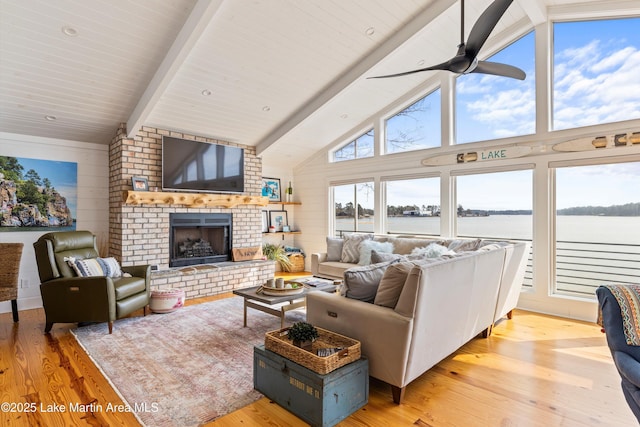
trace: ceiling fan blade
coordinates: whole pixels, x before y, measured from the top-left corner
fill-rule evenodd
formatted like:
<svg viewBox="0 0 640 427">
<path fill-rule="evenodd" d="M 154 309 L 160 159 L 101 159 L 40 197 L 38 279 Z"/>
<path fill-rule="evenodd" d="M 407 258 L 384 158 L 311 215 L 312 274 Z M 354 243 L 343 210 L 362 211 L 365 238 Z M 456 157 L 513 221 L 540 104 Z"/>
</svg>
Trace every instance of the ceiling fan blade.
<svg viewBox="0 0 640 427">
<path fill-rule="evenodd" d="M 509 65 L 505 64 L 486 61 L 479 61 L 476 67 L 471 73 L 477 73 L 488 74 L 507 77 L 523 80 L 526 78 L 526 73 L 519 68 Z"/>
<path fill-rule="evenodd" d="M 388 75 L 378 76 L 366 77 L 369 79 L 375 79 L 395 77 L 403 76 L 412 74 L 426 71 L 439 70 L 449 70 L 450 61 L 448 61 L 437 65 L 405 72 Z"/>
<path fill-rule="evenodd" d="M 513 0 L 495 0 L 481 15 L 473 26 L 466 44 L 466 56 L 470 58 L 475 58 L 502 16 L 511 4 Z"/>
</svg>

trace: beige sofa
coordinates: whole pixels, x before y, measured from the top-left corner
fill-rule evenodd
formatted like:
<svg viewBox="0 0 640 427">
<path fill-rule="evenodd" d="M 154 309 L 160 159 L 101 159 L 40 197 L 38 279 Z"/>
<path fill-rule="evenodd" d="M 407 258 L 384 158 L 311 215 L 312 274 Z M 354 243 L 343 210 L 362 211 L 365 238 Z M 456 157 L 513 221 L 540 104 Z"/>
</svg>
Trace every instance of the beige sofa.
<svg viewBox="0 0 640 427">
<path fill-rule="evenodd" d="M 307 321 L 315 325 L 356 339 L 361 342 L 362 352 L 369 360 L 369 375 L 391 384 L 395 403 L 400 403 L 408 384 L 480 333 L 490 331 L 495 321 L 513 309 L 522 284 L 528 251 L 528 243 L 503 243 L 489 245 L 474 251 L 429 260 L 393 263 L 388 266 L 384 277 L 400 270 L 408 271 L 395 306 L 391 307 L 322 292 L 313 292 L 307 295 Z M 375 296 L 377 300 L 382 288 L 382 280 Z"/>
<path fill-rule="evenodd" d="M 311 253 L 311 271 L 314 276 L 330 279 L 343 279 L 343 274 L 347 269 L 358 266 L 358 262 L 345 262 L 343 256 L 341 244 L 345 239 L 333 238 L 327 238 L 327 252 Z M 373 241 L 382 243 L 389 242 L 393 247 L 392 253 L 403 255 L 409 255 L 416 248 L 420 248 L 425 247 L 432 243 L 438 243 L 446 246 L 454 241 L 450 240 L 423 238 L 418 238 L 398 237 L 371 235 Z"/>
</svg>

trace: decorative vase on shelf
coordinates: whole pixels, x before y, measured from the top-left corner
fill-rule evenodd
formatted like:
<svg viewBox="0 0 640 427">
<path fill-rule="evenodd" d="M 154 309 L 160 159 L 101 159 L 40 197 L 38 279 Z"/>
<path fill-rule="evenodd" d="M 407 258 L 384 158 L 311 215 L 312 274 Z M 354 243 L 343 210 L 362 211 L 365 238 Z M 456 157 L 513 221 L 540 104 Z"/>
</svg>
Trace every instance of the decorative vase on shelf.
<svg viewBox="0 0 640 427">
<path fill-rule="evenodd" d="M 286 197 L 286 201 L 289 202 L 293 202 L 293 190 L 292 185 L 290 180 L 289 183 L 289 184 L 286 190 L 285 189 Z"/>
</svg>

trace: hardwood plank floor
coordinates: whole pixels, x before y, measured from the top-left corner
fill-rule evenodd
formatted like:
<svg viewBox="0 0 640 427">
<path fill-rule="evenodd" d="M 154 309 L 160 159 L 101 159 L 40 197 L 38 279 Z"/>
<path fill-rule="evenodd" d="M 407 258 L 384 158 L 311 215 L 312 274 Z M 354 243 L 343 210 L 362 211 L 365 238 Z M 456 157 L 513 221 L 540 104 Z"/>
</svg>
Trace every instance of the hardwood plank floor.
<svg viewBox="0 0 640 427">
<path fill-rule="evenodd" d="M 564 426 L 632 426 L 637 424 L 622 395 L 619 377 L 612 362 L 604 337 L 597 325 L 517 310 L 513 319 L 500 321 L 489 339 L 476 338 L 409 385 L 402 405 L 394 405 L 388 386 L 374 379 L 370 383 L 369 404 L 338 425 L 343 426 Z M 131 412 L 91 411 L 92 405 L 122 404 L 121 399 L 69 333 L 75 325 L 54 325 L 51 335 L 43 334 L 44 314 L 42 309 L 20 311 L 20 323 L 13 324 L 10 313 L 0 314 L 0 401 L 12 404 L 15 412 L 0 412 L 0 426 L 139 426 Z M 265 397 L 248 406 L 208 424 L 215 427 L 238 426 L 302 426 L 307 425 Z M 231 296 L 230 294 L 187 301 L 194 304 Z M 64 405 L 68 412 L 56 412 L 56 405 Z M 70 404 L 85 405 L 69 412 Z M 117 321 L 113 330 L 117 334 Z"/>
</svg>

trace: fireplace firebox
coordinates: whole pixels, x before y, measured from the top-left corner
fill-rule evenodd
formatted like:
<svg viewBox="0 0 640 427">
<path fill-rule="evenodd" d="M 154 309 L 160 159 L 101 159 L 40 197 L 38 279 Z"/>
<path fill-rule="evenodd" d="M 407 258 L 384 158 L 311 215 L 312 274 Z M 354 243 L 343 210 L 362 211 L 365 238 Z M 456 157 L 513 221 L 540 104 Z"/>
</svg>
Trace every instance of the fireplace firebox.
<svg viewBox="0 0 640 427">
<path fill-rule="evenodd" d="M 170 233 L 169 237 L 170 249 L 169 267 L 175 267 L 231 261 L 232 237 L 232 214 L 220 213 L 171 213 L 170 218 Z"/>
</svg>

